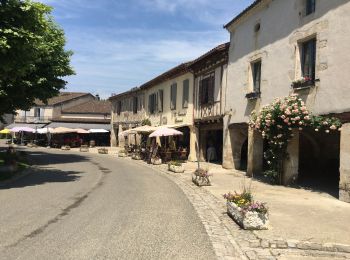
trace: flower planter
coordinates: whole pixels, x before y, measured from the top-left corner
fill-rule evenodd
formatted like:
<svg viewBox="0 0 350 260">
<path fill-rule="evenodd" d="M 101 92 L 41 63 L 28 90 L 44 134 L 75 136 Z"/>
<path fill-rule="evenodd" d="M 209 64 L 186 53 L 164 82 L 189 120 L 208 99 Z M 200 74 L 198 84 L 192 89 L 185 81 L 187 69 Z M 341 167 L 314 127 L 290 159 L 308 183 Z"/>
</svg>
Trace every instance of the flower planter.
<svg viewBox="0 0 350 260">
<path fill-rule="evenodd" d="M 296 89 L 301 89 L 308 88 L 315 85 L 315 80 L 308 80 L 304 81 L 299 81 L 293 82 L 291 86 L 293 87 L 291 88 L 298 90 Z"/>
<path fill-rule="evenodd" d="M 118 155 L 118 157 L 127 157 L 127 154 L 124 152 L 119 152 Z"/>
<path fill-rule="evenodd" d="M 243 210 L 234 203 L 228 201 L 227 204 L 227 212 L 230 217 L 239 225 L 244 229 L 249 230 L 264 230 L 268 229 L 269 220 L 268 215 L 267 213 L 261 213 L 254 211 L 249 211 L 244 213 Z"/>
<path fill-rule="evenodd" d="M 162 160 L 159 158 L 152 158 L 151 161 L 152 164 L 155 165 L 161 165 L 162 164 Z"/>
<path fill-rule="evenodd" d="M 89 151 L 89 147 L 86 145 L 82 145 L 79 150 L 81 151 L 79 152 L 88 152 Z"/>
<path fill-rule="evenodd" d="M 99 150 L 98 148 L 98 153 L 101 154 L 108 154 L 108 149 L 104 148 L 100 148 Z"/>
<path fill-rule="evenodd" d="M 172 164 L 168 164 L 168 170 L 176 173 L 183 173 L 185 170 L 183 165 L 178 165 L 180 166 Z"/>
<path fill-rule="evenodd" d="M 133 160 L 141 160 L 141 156 L 138 154 L 133 154 L 132 157 Z"/>
<path fill-rule="evenodd" d="M 211 181 L 209 176 L 203 177 L 204 176 L 200 176 L 193 174 L 192 177 L 192 182 L 198 186 L 211 186 Z"/>
<path fill-rule="evenodd" d="M 65 145 L 67 146 L 61 146 L 61 150 L 70 150 L 70 146 L 69 146 Z"/>
<path fill-rule="evenodd" d="M 256 99 L 260 98 L 260 92 L 249 92 L 251 93 L 247 93 L 245 97 L 248 99 Z"/>
</svg>

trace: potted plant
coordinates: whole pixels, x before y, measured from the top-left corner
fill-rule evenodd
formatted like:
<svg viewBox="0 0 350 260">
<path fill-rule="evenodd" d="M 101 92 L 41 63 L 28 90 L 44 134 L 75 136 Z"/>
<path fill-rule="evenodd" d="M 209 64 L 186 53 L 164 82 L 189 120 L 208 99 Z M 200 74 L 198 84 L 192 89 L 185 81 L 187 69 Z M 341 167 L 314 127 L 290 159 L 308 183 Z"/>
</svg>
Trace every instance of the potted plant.
<svg viewBox="0 0 350 260">
<path fill-rule="evenodd" d="M 98 151 L 99 154 L 108 154 L 108 149 L 106 148 L 99 148 Z"/>
<path fill-rule="evenodd" d="M 293 81 L 292 82 L 292 88 L 295 89 L 307 88 L 308 87 L 314 85 L 315 81 L 316 80 L 314 80 L 310 77 L 304 76 L 306 77 L 302 77 L 297 79 Z"/>
<path fill-rule="evenodd" d="M 89 146 L 87 145 L 81 145 L 80 150 L 80 152 L 88 152 L 89 150 Z"/>
<path fill-rule="evenodd" d="M 62 147 L 61 145 L 61 150 L 70 150 L 70 146 L 68 145 L 63 145 Z"/>
<path fill-rule="evenodd" d="M 176 173 L 183 173 L 185 171 L 184 167 L 182 163 L 178 161 L 170 161 L 168 164 L 168 170 Z"/>
<path fill-rule="evenodd" d="M 208 170 L 202 169 L 203 168 L 199 168 L 193 173 L 192 178 L 192 182 L 198 186 L 211 186 L 211 179 L 210 181 L 211 174 L 208 173 Z"/>
<path fill-rule="evenodd" d="M 123 149 L 118 152 L 118 157 L 127 157 L 127 151 L 126 153 L 125 149 Z"/>
<path fill-rule="evenodd" d="M 132 154 L 132 159 L 137 160 L 141 160 L 141 156 L 140 153 L 136 152 Z"/>
<path fill-rule="evenodd" d="M 159 156 L 155 156 L 155 157 L 151 159 L 151 163 L 154 165 L 161 165 L 162 164 L 162 160 Z"/>
<path fill-rule="evenodd" d="M 254 200 L 252 194 L 249 192 L 245 191 L 241 193 L 229 193 L 222 196 L 227 200 L 227 214 L 238 224 L 244 229 L 249 230 L 261 230 L 268 229 L 269 219 L 268 214 L 268 210 L 265 204 Z"/>
</svg>

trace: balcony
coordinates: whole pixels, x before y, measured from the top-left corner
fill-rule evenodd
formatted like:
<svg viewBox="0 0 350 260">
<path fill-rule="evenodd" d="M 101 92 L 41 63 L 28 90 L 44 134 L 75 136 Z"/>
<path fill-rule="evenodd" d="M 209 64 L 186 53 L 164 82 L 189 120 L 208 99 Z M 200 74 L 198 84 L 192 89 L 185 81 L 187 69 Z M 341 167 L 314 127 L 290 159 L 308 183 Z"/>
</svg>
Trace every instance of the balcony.
<svg viewBox="0 0 350 260">
<path fill-rule="evenodd" d="M 221 110 L 221 102 L 219 101 L 215 101 L 217 102 L 206 103 L 208 104 L 202 104 L 197 107 L 195 113 L 195 119 L 201 119 L 215 117 L 220 116 L 222 115 Z"/>
<path fill-rule="evenodd" d="M 45 117 L 27 116 L 16 116 L 14 121 L 17 123 L 49 123 L 52 119 L 52 117 Z"/>
</svg>

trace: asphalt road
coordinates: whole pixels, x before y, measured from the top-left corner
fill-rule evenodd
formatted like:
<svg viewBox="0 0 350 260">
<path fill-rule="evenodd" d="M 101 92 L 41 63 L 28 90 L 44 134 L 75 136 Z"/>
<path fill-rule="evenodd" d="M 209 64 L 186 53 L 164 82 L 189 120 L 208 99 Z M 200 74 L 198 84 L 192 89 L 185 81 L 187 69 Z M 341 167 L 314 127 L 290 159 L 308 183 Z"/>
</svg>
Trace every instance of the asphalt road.
<svg viewBox="0 0 350 260">
<path fill-rule="evenodd" d="M 0 187 L 0 259 L 145 259 L 216 259 L 211 243 L 199 218 L 190 203 L 180 189 L 170 180 L 146 167 L 124 160 L 107 156 L 39 149 L 31 151 L 31 156 L 42 169 L 6 186 Z"/>
</svg>

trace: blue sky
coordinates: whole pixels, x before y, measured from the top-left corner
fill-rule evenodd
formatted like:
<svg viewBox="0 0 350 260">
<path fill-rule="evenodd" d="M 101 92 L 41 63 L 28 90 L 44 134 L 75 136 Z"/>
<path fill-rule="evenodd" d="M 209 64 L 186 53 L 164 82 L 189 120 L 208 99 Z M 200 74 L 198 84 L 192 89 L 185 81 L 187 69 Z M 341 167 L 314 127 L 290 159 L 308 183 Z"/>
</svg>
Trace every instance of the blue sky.
<svg viewBox="0 0 350 260">
<path fill-rule="evenodd" d="M 229 21 L 252 2 L 252 0 L 114 0 L 39 0 L 53 7 L 53 16 L 64 30 L 67 38 L 67 49 L 73 50 L 72 64 L 77 74 L 67 78 L 68 84 L 66 90 L 90 92 L 94 94 L 100 94 L 103 98 L 107 98 L 113 93 L 119 93 L 140 85 L 167 70 L 180 63 L 194 59 L 219 44 L 229 40 L 229 33 L 221 27 Z"/>
</svg>

